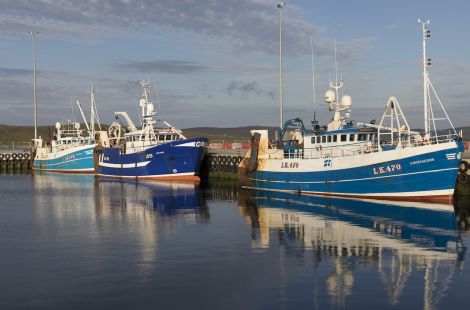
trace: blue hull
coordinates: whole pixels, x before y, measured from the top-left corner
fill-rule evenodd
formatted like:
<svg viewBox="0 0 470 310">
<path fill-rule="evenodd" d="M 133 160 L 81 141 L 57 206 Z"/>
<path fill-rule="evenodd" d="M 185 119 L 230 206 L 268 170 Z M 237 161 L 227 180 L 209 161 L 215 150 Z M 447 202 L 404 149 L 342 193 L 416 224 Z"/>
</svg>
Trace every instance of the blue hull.
<svg viewBox="0 0 470 310">
<path fill-rule="evenodd" d="M 33 164 L 33 169 L 41 171 L 61 172 L 68 173 L 94 173 L 94 168 L 93 153 L 96 146 L 91 145 L 87 147 L 72 148 L 60 152 L 60 156 L 49 154 L 47 159 L 41 159 L 35 158 Z"/>
<path fill-rule="evenodd" d="M 99 161 L 97 169 L 97 174 L 101 176 L 131 178 L 162 179 L 199 180 L 198 173 L 205 153 L 208 139 L 203 138 L 193 138 L 166 143 L 149 148 L 142 152 L 127 154 L 121 154 L 120 148 L 104 148 L 102 154 L 99 155 Z"/>
<path fill-rule="evenodd" d="M 460 140 L 455 142 L 454 146 L 441 151 L 423 153 L 419 155 L 406 157 L 391 161 L 371 165 L 365 164 L 354 168 L 344 169 L 332 169 L 324 171 L 290 172 L 258 170 L 248 175 L 247 187 L 278 191 L 292 191 L 309 194 L 382 199 L 433 201 L 449 202 L 449 198 L 452 194 L 454 189 L 460 160 L 460 155 L 463 151 L 463 144 Z M 330 166 L 335 159 L 329 159 Z M 300 162 L 309 160 L 300 158 Z"/>
</svg>

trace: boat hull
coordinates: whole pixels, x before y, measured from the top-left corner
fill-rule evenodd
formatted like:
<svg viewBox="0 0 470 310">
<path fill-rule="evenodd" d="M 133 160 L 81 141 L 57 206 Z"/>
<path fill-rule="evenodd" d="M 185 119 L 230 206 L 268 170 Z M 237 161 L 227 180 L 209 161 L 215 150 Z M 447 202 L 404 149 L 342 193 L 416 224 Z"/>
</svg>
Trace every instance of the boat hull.
<svg viewBox="0 0 470 310">
<path fill-rule="evenodd" d="M 104 148 L 98 154 L 96 171 L 98 176 L 109 177 L 166 180 L 192 181 L 196 182 L 200 180 L 198 174 L 207 146 L 207 139 L 203 138 L 192 138 L 167 143 L 151 147 L 142 152 L 127 154 L 121 154 L 120 148 Z"/>
<path fill-rule="evenodd" d="M 260 154 L 256 170 L 250 174 L 243 170 L 248 162 L 248 158 L 241 164 L 240 173 L 245 175 L 243 187 L 267 190 L 297 192 L 303 194 L 359 198 L 417 201 L 442 202 L 451 202 L 454 190 L 461 155 L 463 151 L 463 143 L 458 141 L 379 152 L 332 158 L 326 156 L 322 158 L 308 159 L 296 158 L 270 159 Z"/>
<path fill-rule="evenodd" d="M 81 146 L 73 147 L 53 153 L 45 152 L 40 152 L 35 156 L 33 164 L 33 170 L 42 171 L 46 171 L 62 173 L 94 173 L 94 167 L 93 154 L 95 147 L 94 145 Z"/>
</svg>

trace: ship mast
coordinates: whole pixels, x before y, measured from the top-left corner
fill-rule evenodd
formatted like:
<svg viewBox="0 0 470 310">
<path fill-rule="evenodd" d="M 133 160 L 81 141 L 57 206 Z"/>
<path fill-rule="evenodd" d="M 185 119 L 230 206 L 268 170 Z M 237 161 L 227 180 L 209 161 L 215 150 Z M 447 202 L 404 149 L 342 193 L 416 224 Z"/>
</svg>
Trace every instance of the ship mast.
<svg viewBox="0 0 470 310">
<path fill-rule="evenodd" d="M 416 21 L 422 25 L 423 42 L 422 40 L 423 52 L 422 57 L 423 57 L 422 61 L 423 65 L 423 88 L 424 110 L 424 128 L 425 134 L 430 135 L 430 121 L 429 96 L 429 81 L 428 68 L 431 64 L 431 59 L 428 59 L 426 53 L 426 45 L 427 41 L 430 37 L 430 30 L 428 30 L 428 26 L 430 22 L 429 20 L 424 21 L 420 19 Z"/>
<path fill-rule="evenodd" d="M 277 4 L 277 8 L 279 9 L 279 29 L 280 51 L 279 49 L 280 57 L 280 73 L 279 71 L 280 79 L 280 128 L 283 128 L 283 81 L 282 76 L 283 78 L 283 72 L 282 67 L 283 69 L 282 54 L 282 8 L 287 4 L 286 2 L 282 2 Z"/>
</svg>

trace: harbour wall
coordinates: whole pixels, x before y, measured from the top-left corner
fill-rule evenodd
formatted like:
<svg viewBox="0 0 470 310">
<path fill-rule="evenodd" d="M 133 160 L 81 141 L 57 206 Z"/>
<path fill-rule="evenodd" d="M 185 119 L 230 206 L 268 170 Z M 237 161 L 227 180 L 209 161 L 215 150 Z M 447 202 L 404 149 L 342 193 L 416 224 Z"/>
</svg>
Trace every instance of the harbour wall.
<svg viewBox="0 0 470 310">
<path fill-rule="evenodd" d="M 9 171 L 29 169 L 31 168 L 31 156 L 29 152 L 23 151 L 15 151 L 11 152 L 0 152 L 0 170 L 7 170 Z"/>
</svg>

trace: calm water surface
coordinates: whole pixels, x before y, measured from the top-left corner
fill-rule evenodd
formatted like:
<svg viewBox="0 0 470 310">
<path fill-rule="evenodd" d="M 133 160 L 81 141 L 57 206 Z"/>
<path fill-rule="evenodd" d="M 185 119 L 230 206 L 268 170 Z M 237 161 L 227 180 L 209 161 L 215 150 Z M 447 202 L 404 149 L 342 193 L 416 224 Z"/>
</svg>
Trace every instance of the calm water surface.
<svg viewBox="0 0 470 310">
<path fill-rule="evenodd" d="M 308 309 L 350 308 L 355 309 L 437 309 L 449 307 L 465 308 L 470 287 L 470 271 L 466 249 L 470 244 L 470 235 L 465 229 L 468 208 L 462 200 L 456 212 L 450 206 L 436 205 L 432 211 L 428 205 L 414 203 L 398 204 L 243 191 L 234 184 L 219 184 L 204 188 L 186 184 L 146 183 L 95 180 L 93 176 L 61 175 L 0 175 L 0 309 Z"/>
</svg>

